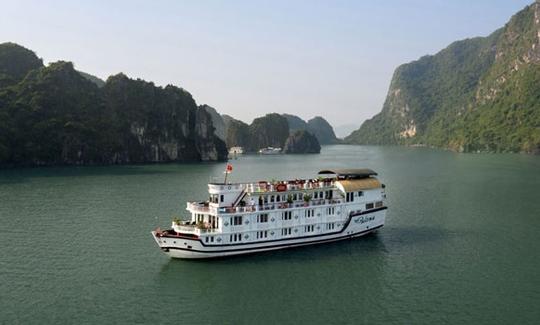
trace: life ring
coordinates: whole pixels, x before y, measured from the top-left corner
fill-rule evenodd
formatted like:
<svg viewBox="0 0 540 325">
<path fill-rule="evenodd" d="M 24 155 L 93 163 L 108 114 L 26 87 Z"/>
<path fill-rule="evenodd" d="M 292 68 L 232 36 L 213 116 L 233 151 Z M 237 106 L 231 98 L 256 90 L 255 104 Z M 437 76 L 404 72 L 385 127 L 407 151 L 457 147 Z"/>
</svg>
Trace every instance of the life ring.
<svg viewBox="0 0 540 325">
<path fill-rule="evenodd" d="M 287 190 L 287 186 L 284 184 L 279 184 L 276 186 L 276 190 L 279 192 L 282 192 Z"/>
</svg>

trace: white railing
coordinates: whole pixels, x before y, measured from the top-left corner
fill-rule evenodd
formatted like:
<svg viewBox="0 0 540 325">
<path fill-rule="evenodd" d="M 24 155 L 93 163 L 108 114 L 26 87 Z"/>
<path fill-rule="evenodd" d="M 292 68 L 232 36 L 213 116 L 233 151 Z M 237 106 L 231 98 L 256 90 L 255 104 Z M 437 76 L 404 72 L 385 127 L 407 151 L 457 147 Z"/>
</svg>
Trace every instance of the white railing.
<svg viewBox="0 0 540 325">
<path fill-rule="evenodd" d="M 257 193 L 264 192 L 282 192 L 286 190 L 278 190 L 278 187 L 285 185 L 287 191 L 300 190 L 317 189 L 321 189 L 330 188 L 334 186 L 335 182 L 325 182 L 321 181 L 319 182 L 307 182 L 295 184 L 287 184 L 259 183 L 251 183 L 243 184 L 245 189 L 249 192 Z"/>
<path fill-rule="evenodd" d="M 217 230 L 211 228 L 207 228 L 201 227 L 199 225 L 177 224 L 176 222 L 172 222 L 172 227 L 175 232 L 180 233 L 189 234 L 193 234 L 199 236 L 203 233 L 209 233 L 214 232 Z"/>
<path fill-rule="evenodd" d="M 313 199 L 308 202 L 302 201 L 298 201 L 291 203 L 283 202 L 269 203 L 261 205 L 256 204 L 242 207 L 224 207 L 218 208 L 195 202 L 187 202 L 187 209 L 191 211 L 215 214 L 228 214 L 252 212 L 285 209 L 299 208 L 312 207 L 324 205 L 342 204 L 344 201 L 340 199 Z"/>
</svg>

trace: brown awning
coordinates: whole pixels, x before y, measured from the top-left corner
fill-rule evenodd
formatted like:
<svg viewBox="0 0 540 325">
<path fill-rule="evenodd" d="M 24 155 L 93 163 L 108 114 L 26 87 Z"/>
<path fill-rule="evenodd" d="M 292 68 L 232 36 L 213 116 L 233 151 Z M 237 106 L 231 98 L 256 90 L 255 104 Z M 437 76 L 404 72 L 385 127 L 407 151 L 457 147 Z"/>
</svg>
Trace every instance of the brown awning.
<svg viewBox="0 0 540 325">
<path fill-rule="evenodd" d="M 360 169 L 338 169 L 326 170 L 322 170 L 317 174 L 334 174 L 341 178 L 363 178 L 372 176 L 376 176 L 377 174 L 376 172 L 370 169 L 364 168 Z"/>
<path fill-rule="evenodd" d="M 365 190 L 379 188 L 383 186 L 378 179 L 371 177 L 367 178 L 360 179 L 344 180 L 340 180 L 336 183 L 337 187 L 346 192 L 352 192 Z"/>
</svg>

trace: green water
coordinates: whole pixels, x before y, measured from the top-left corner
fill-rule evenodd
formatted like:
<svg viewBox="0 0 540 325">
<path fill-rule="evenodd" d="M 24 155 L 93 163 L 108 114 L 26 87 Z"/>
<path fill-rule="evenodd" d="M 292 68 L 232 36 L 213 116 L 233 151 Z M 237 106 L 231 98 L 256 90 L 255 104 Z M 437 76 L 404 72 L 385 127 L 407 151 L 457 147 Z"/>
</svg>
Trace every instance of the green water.
<svg viewBox="0 0 540 325">
<path fill-rule="evenodd" d="M 213 261 L 193 261 L 171 260 L 159 251 L 149 233 L 156 225 L 167 226 L 172 216 L 185 214 L 185 201 L 206 198 L 206 185 L 212 176 L 223 177 L 224 164 L 119 166 L 22 169 L 0 171 L 0 323 L 73 324 L 145 323 L 218 324 L 378 323 L 401 324 L 531 324 L 540 322 L 540 157 L 519 155 L 463 154 L 420 148 L 327 146 L 320 155 L 246 156 L 234 161 L 233 181 L 312 176 L 320 169 L 335 167 L 368 167 L 378 171 L 387 188 L 389 207 L 386 226 L 374 235 L 350 241 Z"/>
</svg>

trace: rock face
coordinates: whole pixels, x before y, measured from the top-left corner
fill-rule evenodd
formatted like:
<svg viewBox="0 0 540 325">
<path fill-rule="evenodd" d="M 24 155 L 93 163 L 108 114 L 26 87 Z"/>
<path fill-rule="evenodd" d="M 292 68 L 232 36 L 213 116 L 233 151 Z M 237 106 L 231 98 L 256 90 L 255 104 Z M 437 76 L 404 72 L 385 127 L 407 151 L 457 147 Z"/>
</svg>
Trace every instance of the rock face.
<svg viewBox="0 0 540 325">
<path fill-rule="evenodd" d="M 305 121 L 301 118 L 295 115 L 287 114 L 282 114 L 282 116 L 286 118 L 289 125 L 289 129 L 291 134 L 298 130 L 306 130 L 308 129 L 308 125 L 306 121 Z"/>
<path fill-rule="evenodd" d="M 298 130 L 307 130 L 317 138 L 320 144 L 333 144 L 340 143 L 335 134 L 332 126 L 323 118 L 319 116 L 315 117 L 311 119 L 307 122 L 297 116 L 288 114 L 282 114 L 282 116 L 286 118 L 288 122 L 290 131 L 291 134 Z"/>
<path fill-rule="evenodd" d="M 486 37 L 481 37 L 455 42 L 435 55 L 422 57 L 418 60 L 398 67 L 395 72 L 382 111 L 371 119 L 364 122 L 360 128 L 345 139 L 348 143 L 365 144 L 422 144 L 449 148 L 459 151 L 503 151 L 535 153 L 540 151 L 540 49 L 540 4 L 534 3 L 518 13 L 501 29 Z"/>
<path fill-rule="evenodd" d="M 336 136 L 332 127 L 325 119 L 319 116 L 317 116 L 307 121 L 307 130 L 311 133 L 318 139 L 321 144 L 333 144 L 340 143 Z"/>
<path fill-rule="evenodd" d="M 210 115 L 212 119 L 212 123 L 215 129 L 214 131 L 215 135 L 223 141 L 226 141 L 226 127 L 225 122 L 223 118 L 216 110 L 216 109 L 208 105 L 204 104 L 204 105 L 199 106 L 199 108 L 204 110 L 205 111 Z"/>
<path fill-rule="evenodd" d="M 9 86 L 0 88 L 0 165 L 65 165 L 142 163 L 153 162 L 225 160 L 227 152 L 224 142 L 215 135 L 211 116 L 203 109 L 199 109 L 190 94 L 183 89 L 169 85 L 163 88 L 142 80 L 133 80 L 122 74 L 110 77 L 102 88 L 81 75 L 70 62 L 59 62 L 29 70 L 23 79 L 17 74 L 7 75 L 12 80 L 20 80 Z M 10 66 L 8 62 L 0 62 L 0 66 Z M 28 53 L 16 47 L 16 52 Z M 4 48 L 5 44 L 0 44 L 0 53 Z"/>
<path fill-rule="evenodd" d="M 25 48 L 13 43 L 2 43 L 0 46 L 0 87 L 4 87 L 15 84 L 22 80 L 31 70 L 37 69 L 43 66 L 42 60 L 37 57 L 35 53 Z"/>
<path fill-rule="evenodd" d="M 285 153 L 294 154 L 317 153 L 320 153 L 321 147 L 316 137 L 307 131 L 305 130 L 297 130 L 287 138 L 283 150 Z"/>
<path fill-rule="evenodd" d="M 275 113 L 272 113 L 255 119 L 249 127 L 251 139 L 251 143 L 250 148 L 252 151 L 256 151 L 262 148 L 271 146 L 272 147 L 283 147 L 284 144 L 289 134 L 289 127 L 286 119 L 280 115 Z"/>
</svg>

